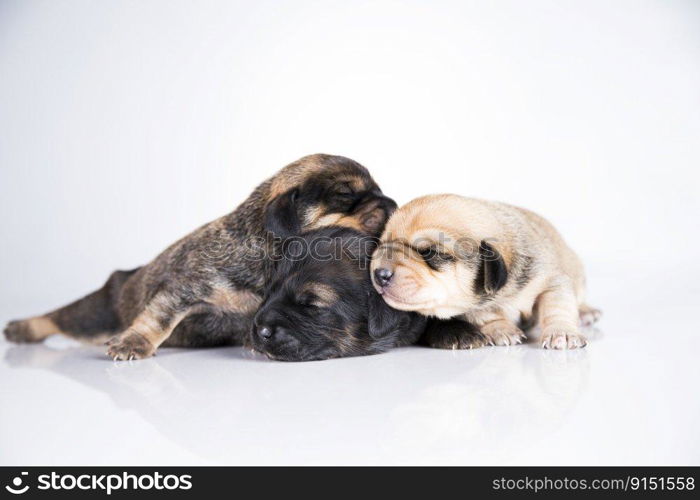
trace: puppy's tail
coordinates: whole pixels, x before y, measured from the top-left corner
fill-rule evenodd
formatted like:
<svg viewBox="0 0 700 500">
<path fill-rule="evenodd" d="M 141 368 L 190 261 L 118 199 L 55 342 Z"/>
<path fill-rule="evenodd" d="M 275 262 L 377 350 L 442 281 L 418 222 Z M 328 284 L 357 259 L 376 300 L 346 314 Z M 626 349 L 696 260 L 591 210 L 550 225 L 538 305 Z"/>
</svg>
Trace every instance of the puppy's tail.
<svg viewBox="0 0 700 500">
<path fill-rule="evenodd" d="M 122 328 L 121 321 L 117 312 L 117 301 L 121 290 L 125 282 L 140 268 L 127 271 L 114 271 L 102 288 L 78 300 L 44 315 L 33 317 L 28 319 L 9 322 L 4 331 L 4 335 L 9 341 L 21 343 L 38 342 L 55 333 L 61 333 L 84 342 L 95 343 L 101 343 Z"/>
</svg>

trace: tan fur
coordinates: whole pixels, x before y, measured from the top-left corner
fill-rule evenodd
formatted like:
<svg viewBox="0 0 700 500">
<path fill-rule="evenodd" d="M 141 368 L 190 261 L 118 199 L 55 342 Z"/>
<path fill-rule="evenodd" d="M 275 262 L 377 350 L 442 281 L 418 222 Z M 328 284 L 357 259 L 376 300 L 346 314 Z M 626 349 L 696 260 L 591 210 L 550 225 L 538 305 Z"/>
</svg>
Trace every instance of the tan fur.
<svg viewBox="0 0 700 500">
<path fill-rule="evenodd" d="M 312 207 L 306 211 L 304 215 L 306 224 L 309 229 L 313 229 L 329 225 L 336 225 L 338 221 L 342 218 L 342 214 L 338 213 L 332 213 L 325 215 L 327 209 L 322 205 Z"/>
<path fill-rule="evenodd" d="M 377 288 L 390 306 L 403 310 L 414 310 L 426 315 L 444 318 L 460 317 L 478 326 L 490 343 L 504 345 L 519 343 L 524 334 L 516 325 L 521 318 L 537 317 L 542 330 L 542 346 L 550 348 L 582 347 L 587 342 L 578 327 L 580 309 L 582 314 L 593 309 L 584 304 L 585 278 L 582 263 L 552 225 L 540 216 L 528 210 L 506 204 L 446 194 L 427 196 L 413 200 L 396 212 L 388 222 L 372 263 L 372 272 L 381 267 L 390 269 L 394 274 L 388 286 Z M 486 302 L 475 290 L 474 284 L 478 269 L 478 247 L 483 239 L 499 252 L 505 262 L 509 277 L 505 286 Z M 438 270 L 431 269 L 417 251 L 423 246 L 436 246 L 456 259 Z"/>
<path fill-rule="evenodd" d="M 263 299 L 256 294 L 246 290 L 235 290 L 222 286 L 214 289 L 213 293 L 207 298 L 207 303 L 225 310 L 238 312 L 246 314 L 257 310 Z"/>
<path fill-rule="evenodd" d="M 192 312 L 194 308 L 184 309 L 177 309 L 174 305 L 176 298 L 161 292 L 152 299 L 144 311 L 139 314 L 125 331 L 111 339 L 108 344 L 107 355 L 116 360 L 124 360 L 141 359 L 152 356 L 160 345 L 165 342 L 179 322 L 188 314 Z M 163 322 L 162 318 L 167 318 L 167 323 Z"/>
<path fill-rule="evenodd" d="M 323 163 L 318 159 L 323 155 L 308 155 L 284 167 L 271 181 L 270 190 L 268 200 L 270 200 L 294 187 L 302 184 L 307 178 L 316 173 L 323 168 Z"/>
<path fill-rule="evenodd" d="M 313 301 L 315 306 L 320 307 L 331 307 L 339 298 L 335 290 L 331 287 L 322 283 L 312 283 L 304 284 L 303 292 L 308 292 L 314 295 L 317 298 Z"/>
<path fill-rule="evenodd" d="M 62 333 L 60 328 L 50 319 L 40 315 L 39 317 L 35 317 L 28 320 L 28 329 L 31 337 L 30 341 L 39 341 L 44 339 L 53 334 Z"/>
<path fill-rule="evenodd" d="M 343 216 L 340 214 L 328 214 L 317 219 L 310 227 L 314 228 L 318 228 L 331 225 L 345 227 L 357 230 L 362 232 L 366 229 L 356 217 L 351 217 Z"/>
<path fill-rule="evenodd" d="M 369 228 L 373 228 L 367 222 L 374 213 L 377 221 L 384 220 L 386 216 L 381 209 L 368 210 L 364 213 L 360 214 L 354 214 L 349 216 L 337 213 L 331 213 L 323 216 L 326 210 L 323 206 L 308 209 L 305 216 L 307 227 L 313 229 L 332 225 L 350 228 L 362 232 L 366 232 Z M 378 215 L 375 210 L 381 211 Z"/>
<path fill-rule="evenodd" d="M 54 334 L 61 334 L 70 336 L 70 333 L 64 331 L 49 317 L 45 315 L 43 316 L 38 316 L 21 321 L 13 322 L 17 325 L 16 334 L 12 336 L 7 337 L 14 342 L 27 343 L 31 343 L 40 342 Z M 111 331 L 110 332 L 95 333 L 88 339 L 81 339 L 82 341 L 90 344 L 101 345 L 109 338 L 114 335 Z"/>
<path fill-rule="evenodd" d="M 325 155 L 317 154 L 305 156 L 283 168 L 271 181 L 269 196 L 269 200 L 297 186 L 302 184 L 311 176 L 319 172 L 324 167 L 321 158 Z M 348 183 L 354 190 L 361 190 L 366 187 L 363 179 L 352 175 L 344 177 L 338 178 L 337 183 Z"/>
<path fill-rule="evenodd" d="M 371 208 L 365 212 L 360 214 L 346 215 L 339 213 L 331 213 L 327 214 L 328 208 L 322 204 L 318 204 L 320 205 L 309 208 L 304 215 L 305 225 L 308 230 L 332 225 L 346 227 L 363 232 L 367 231 L 367 226 L 363 225 L 362 220 L 365 216 L 370 214 L 375 208 Z M 354 176 L 339 177 L 335 182 L 339 185 L 348 184 L 354 191 L 361 191 L 368 188 L 364 179 Z M 311 174 L 316 172 L 309 167 Z M 386 216 L 384 213 L 381 220 L 385 220 Z"/>
<path fill-rule="evenodd" d="M 213 306 L 229 312 L 248 314 L 256 311 L 263 299 L 250 291 L 232 289 L 224 285 L 216 286 L 204 303 L 195 305 L 189 308 L 177 310 L 174 306 L 175 298 L 163 293 L 158 294 L 149 304 L 144 312 L 138 315 L 127 330 L 110 341 L 107 354 L 116 360 L 140 359 L 151 356 L 160 345 L 167 340 L 179 322 L 189 314 L 207 310 L 207 306 Z M 169 318 L 167 324 L 163 324 L 161 318 Z"/>
</svg>

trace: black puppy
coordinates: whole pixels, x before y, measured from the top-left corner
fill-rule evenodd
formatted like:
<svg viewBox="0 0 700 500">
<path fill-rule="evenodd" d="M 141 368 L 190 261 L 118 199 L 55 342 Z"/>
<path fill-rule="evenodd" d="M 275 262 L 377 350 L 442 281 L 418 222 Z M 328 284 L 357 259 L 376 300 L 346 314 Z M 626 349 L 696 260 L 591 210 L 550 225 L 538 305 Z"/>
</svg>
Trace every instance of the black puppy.
<svg viewBox="0 0 700 500">
<path fill-rule="evenodd" d="M 426 318 L 417 314 L 395 310 L 388 306 L 372 286 L 369 271 L 370 255 L 376 247 L 377 239 L 352 229 L 327 227 L 305 233 L 301 237 L 285 240 L 282 257 L 276 269 L 276 278 L 267 286 L 264 303 L 255 316 L 253 330 L 250 340 L 252 348 L 275 360 L 298 361 L 314 360 L 379 353 L 394 347 L 414 343 L 424 330 Z"/>
</svg>

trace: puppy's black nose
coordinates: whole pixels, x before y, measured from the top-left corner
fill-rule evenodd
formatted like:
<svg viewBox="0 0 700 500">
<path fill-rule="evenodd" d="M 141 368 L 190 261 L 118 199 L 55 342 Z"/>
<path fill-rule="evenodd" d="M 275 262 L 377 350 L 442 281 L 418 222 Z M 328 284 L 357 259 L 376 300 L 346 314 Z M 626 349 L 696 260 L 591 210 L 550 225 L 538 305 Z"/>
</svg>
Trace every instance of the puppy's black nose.
<svg viewBox="0 0 700 500">
<path fill-rule="evenodd" d="M 267 326 L 262 326 L 257 328 L 257 334 L 262 338 L 265 340 L 270 339 L 273 335 L 273 329 Z"/>
<path fill-rule="evenodd" d="M 390 281 L 394 273 L 388 269 L 384 268 L 379 268 L 374 271 L 375 281 L 381 286 L 386 286 Z"/>
</svg>

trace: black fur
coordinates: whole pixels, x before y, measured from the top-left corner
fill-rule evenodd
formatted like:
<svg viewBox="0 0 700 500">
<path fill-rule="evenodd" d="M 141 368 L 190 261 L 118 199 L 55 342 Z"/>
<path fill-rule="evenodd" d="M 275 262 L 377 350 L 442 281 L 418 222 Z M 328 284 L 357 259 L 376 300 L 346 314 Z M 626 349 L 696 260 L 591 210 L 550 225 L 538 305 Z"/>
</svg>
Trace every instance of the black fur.
<svg viewBox="0 0 700 500">
<path fill-rule="evenodd" d="M 369 274 L 369 258 L 376 242 L 360 232 L 344 228 L 326 228 L 307 232 L 298 243 L 309 247 L 316 245 L 317 255 L 306 254 L 301 258 L 285 258 L 278 263 L 275 279 L 266 290 L 266 299 L 256 315 L 251 340 L 252 347 L 274 359 L 292 361 L 314 360 L 379 353 L 394 347 L 415 342 L 423 331 L 426 319 L 418 314 L 394 310 L 385 303 L 373 288 Z M 320 308 L 313 305 L 313 289 L 321 286 L 333 291 L 334 300 Z M 267 339 L 257 334 L 263 326 L 274 330 L 274 335 Z M 320 255 L 333 255 L 333 260 L 321 260 Z"/>
<path fill-rule="evenodd" d="M 139 268 L 127 271 L 114 271 L 102 288 L 68 305 L 49 314 L 48 317 L 56 323 L 62 330 L 75 332 L 76 337 L 89 337 L 98 334 L 119 329 L 120 321 L 116 307 L 117 298 L 124 283 L 137 272 Z"/>
<path fill-rule="evenodd" d="M 487 295 L 493 295 L 506 284 L 508 277 L 508 272 L 503 258 L 497 250 L 486 241 L 482 240 L 479 247 L 478 264 L 478 270 L 474 285 L 477 293 Z"/>
<path fill-rule="evenodd" d="M 518 289 L 523 289 L 531 280 L 533 272 L 533 258 L 528 255 L 516 254 L 509 275 L 514 279 Z"/>
<path fill-rule="evenodd" d="M 297 200 L 299 195 L 299 189 L 295 188 L 290 190 L 274 199 L 268 206 L 265 213 L 265 229 L 274 235 L 283 238 L 301 233 L 301 220 L 300 220 Z"/>
</svg>

